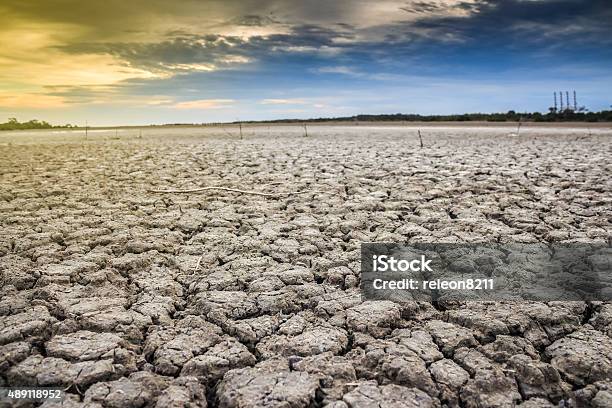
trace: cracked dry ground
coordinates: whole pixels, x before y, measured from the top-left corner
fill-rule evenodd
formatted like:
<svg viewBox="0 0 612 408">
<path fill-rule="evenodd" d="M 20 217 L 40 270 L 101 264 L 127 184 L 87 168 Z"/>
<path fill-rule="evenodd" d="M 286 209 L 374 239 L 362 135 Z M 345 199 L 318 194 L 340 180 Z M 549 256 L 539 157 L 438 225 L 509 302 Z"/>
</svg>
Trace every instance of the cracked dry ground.
<svg viewBox="0 0 612 408">
<path fill-rule="evenodd" d="M 192 130 L 164 137 L 165 129 L 142 139 L 43 135 L 29 139 L 2 135 L 0 170 L 0 386 L 60 386 L 68 390 L 66 407 L 336 407 L 491 407 L 612 406 L 612 303 L 592 302 L 432 304 L 361 301 L 359 287 L 360 242 L 590 241 L 607 243 L 611 234 L 611 138 L 603 130 L 588 136 L 580 129 L 526 129 L 518 139 L 503 128 L 431 128 L 423 131 L 426 147 L 419 150 L 414 130 L 394 128 L 319 127 L 306 139 L 294 128 L 251 131 L 243 142 L 217 130 Z M 275 198 L 220 192 L 163 195 L 147 193 L 148 188 L 187 188 L 198 186 L 221 186 L 263 191 L 318 191 L 313 193 Z"/>
</svg>

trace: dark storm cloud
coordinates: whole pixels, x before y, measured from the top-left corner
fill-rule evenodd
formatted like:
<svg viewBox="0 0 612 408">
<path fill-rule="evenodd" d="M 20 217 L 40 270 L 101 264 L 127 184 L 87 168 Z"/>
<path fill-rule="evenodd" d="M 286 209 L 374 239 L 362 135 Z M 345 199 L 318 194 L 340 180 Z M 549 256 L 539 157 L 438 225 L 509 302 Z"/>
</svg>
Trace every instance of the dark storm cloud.
<svg viewBox="0 0 612 408">
<path fill-rule="evenodd" d="M 93 53 L 103 53 L 112 55 L 132 66 L 157 71 L 163 71 L 172 70 L 172 66 L 183 64 L 203 63 L 208 64 L 218 64 L 233 51 L 242 47 L 243 41 L 237 37 L 226 37 L 215 35 L 200 36 L 181 32 L 174 32 L 178 37 L 155 43 L 143 42 L 99 43 L 91 43 L 73 44 L 61 47 L 63 51 L 74 54 Z"/>
<path fill-rule="evenodd" d="M 415 21 L 386 26 L 386 46 L 370 47 L 378 54 L 392 55 L 392 62 L 415 56 L 425 65 L 436 66 L 441 70 L 445 67 L 456 75 L 472 75 L 476 73 L 499 74 L 503 71 L 518 70 L 537 72 L 548 70 L 552 73 L 563 71 L 567 73 L 589 70 L 601 70 L 612 63 L 612 2 L 600 0 L 591 1 L 571 0 L 483 0 L 475 2 L 459 2 L 455 7 L 464 10 L 467 14 L 462 16 L 454 15 L 424 14 Z M 412 3 L 413 10 L 430 12 L 434 9 L 427 4 Z"/>
<path fill-rule="evenodd" d="M 63 51 L 74 54 L 91 53 L 103 53 L 112 55 L 126 62 L 131 66 L 156 71 L 163 71 L 188 69 L 187 64 L 212 64 L 216 69 L 225 68 L 241 62 L 235 57 L 242 57 L 246 60 L 264 60 L 268 57 L 298 53 L 314 53 L 332 49 L 340 51 L 353 46 L 335 44 L 338 39 L 352 40 L 354 35 L 344 31 L 313 25 L 294 26 L 288 34 L 275 34 L 264 36 L 254 36 L 247 38 L 225 35 L 197 35 L 179 31 L 171 32 L 174 38 L 155 43 L 144 42 L 138 43 L 131 42 L 113 43 L 80 43 L 60 47 Z"/>
<path fill-rule="evenodd" d="M 485 43 L 503 43 L 519 46 L 536 45 L 553 47 L 588 43 L 594 46 L 607 46 L 612 44 L 612 8 L 607 0 L 582 1 L 577 0 L 482 0 L 475 3 L 462 2 L 456 6 L 465 9 L 470 13 L 467 17 L 426 17 L 415 22 L 410 28 L 418 28 L 432 30 L 432 32 L 447 35 L 451 34 L 466 41 L 481 45 L 483 40 Z"/>
<path fill-rule="evenodd" d="M 419 1 L 408 4 L 408 5 L 400 8 L 400 9 L 409 13 L 427 13 L 439 11 L 445 8 L 440 5 L 440 4 L 423 1 Z"/>
<path fill-rule="evenodd" d="M 436 2 L 417 1 L 408 3 L 403 9 L 409 13 L 416 13 L 420 16 L 414 20 L 390 23 L 364 29 L 342 22 L 335 24 L 305 24 L 290 26 L 286 33 L 245 37 L 229 35 L 199 35 L 177 30 L 168 34 L 173 38 L 157 42 L 126 42 L 98 44 L 70 44 L 62 48 L 72 53 L 101 52 L 116 56 L 133 66 L 154 70 L 186 70 L 189 64 L 209 64 L 217 69 L 227 68 L 236 65 L 236 56 L 264 63 L 268 60 L 293 53 L 297 55 L 312 54 L 315 58 L 344 56 L 358 58 L 355 63 L 383 58 L 394 58 L 419 54 L 429 57 L 438 52 L 447 53 L 447 58 L 458 58 L 462 50 L 476 50 L 493 55 L 500 49 L 510 50 L 516 53 L 533 56 L 543 52 L 560 54 L 580 44 L 609 56 L 612 42 L 612 31 L 609 23 L 612 19 L 612 8 L 607 1 L 551 0 L 483 0 L 475 2 L 457 2 L 453 7 L 467 11 L 463 16 L 435 12 L 448 9 L 448 5 Z M 230 19 L 225 25 L 260 27 L 278 24 L 277 20 L 266 15 L 248 14 Z"/>
<path fill-rule="evenodd" d="M 233 25 L 251 27 L 261 27 L 279 23 L 278 21 L 268 16 L 252 15 L 241 16 L 230 20 L 227 24 Z"/>
</svg>

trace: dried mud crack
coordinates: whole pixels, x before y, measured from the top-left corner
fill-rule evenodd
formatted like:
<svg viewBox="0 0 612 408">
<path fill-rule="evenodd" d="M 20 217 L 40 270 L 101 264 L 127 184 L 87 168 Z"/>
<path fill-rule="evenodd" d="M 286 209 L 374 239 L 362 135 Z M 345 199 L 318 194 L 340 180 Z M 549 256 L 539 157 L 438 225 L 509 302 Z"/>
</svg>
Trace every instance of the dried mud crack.
<svg viewBox="0 0 612 408">
<path fill-rule="evenodd" d="M 609 130 L 599 129 L 586 138 L 582 129 L 522 128 L 520 137 L 511 137 L 505 128 L 430 128 L 423 149 L 415 131 L 390 127 L 314 127 L 305 139 L 300 128 L 278 127 L 272 132 L 254 129 L 239 141 L 216 129 L 154 130 L 141 139 L 94 137 L 86 141 L 75 135 L 0 136 L 0 386 L 59 386 L 67 390 L 66 407 L 332 407 L 496 407 L 612 407 L 612 304 L 601 302 L 508 302 L 403 303 L 363 301 L 359 292 L 360 242 L 609 242 L 612 230 L 612 145 Z M 266 196 L 219 190 L 187 192 L 204 186 L 260 192 Z M 161 195 L 149 191 L 170 189 L 183 193 Z"/>
</svg>

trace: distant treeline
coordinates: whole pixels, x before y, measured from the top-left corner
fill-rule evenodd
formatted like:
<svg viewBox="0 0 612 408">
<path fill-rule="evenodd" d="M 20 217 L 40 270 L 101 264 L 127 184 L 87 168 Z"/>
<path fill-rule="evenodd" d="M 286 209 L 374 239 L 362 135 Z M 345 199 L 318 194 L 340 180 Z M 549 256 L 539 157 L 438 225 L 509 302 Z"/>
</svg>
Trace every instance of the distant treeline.
<svg viewBox="0 0 612 408">
<path fill-rule="evenodd" d="M 363 122 L 376 122 L 380 121 L 391 122 L 405 121 L 410 122 L 439 122 L 443 121 L 464 122 L 475 121 L 498 122 L 512 121 L 513 122 L 521 121 L 544 122 L 612 122 L 612 111 L 588 112 L 576 112 L 568 110 L 561 112 L 551 112 L 544 114 L 538 112 L 530 113 L 519 113 L 514 111 L 510 111 L 506 113 L 473 113 L 446 115 L 395 114 L 389 114 L 369 115 L 365 114 L 346 117 L 303 119 L 284 119 L 265 121 L 250 121 L 241 123 L 274 123 L 333 122 L 344 122 L 348 121 Z"/>
<path fill-rule="evenodd" d="M 45 121 L 33 120 L 26 122 L 20 122 L 15 118 L 9 118 L 8 122 L 0 123 L 0 130 L 17 130 L 40 129 L 63 128 L 71 128 L 75 126 L 69 124 L 57 126 L 52 125 Z"/>
</svg>

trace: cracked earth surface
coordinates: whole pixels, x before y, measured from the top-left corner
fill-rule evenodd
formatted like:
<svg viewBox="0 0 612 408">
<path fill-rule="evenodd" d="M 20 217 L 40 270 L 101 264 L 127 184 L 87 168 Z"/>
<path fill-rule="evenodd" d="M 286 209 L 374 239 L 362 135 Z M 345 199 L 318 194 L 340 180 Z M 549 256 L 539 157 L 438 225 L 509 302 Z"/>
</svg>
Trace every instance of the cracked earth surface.
<svg viewBox="0 0 612 408">
<path fill-rule="evenodd" d="M 509 136 L 510 128 L 424 128 L 424 149 L 419 149 L 415 128 L 357 127 L 313 127 L 305 139 L 300 127 L 248 128 L 243 141 L 221 129 L 148 129 L 140 140 L 125 132 L 91 132 L 87 141 L 77 134 L 0 134 L 0 386 L 59 386 L 68 390 L 65 407 L 324 407 L 493 407 L 612 406 L 612 304 L 600 302 L 492 302 L 439 304 L 362 301 L 359 291 L 360 242 L 562 242 L 609 242 L 612 230 L 612 144 L 610 129 L 538 128 L 523 127 L 520 137 Z M 272 198 L 218 191 L 195 194 L 151 194 L 149 188 L 190 188 L 200 186 L 219 186 L 267 192 L 310 190 L 314 193 Z"/>
</svg>

